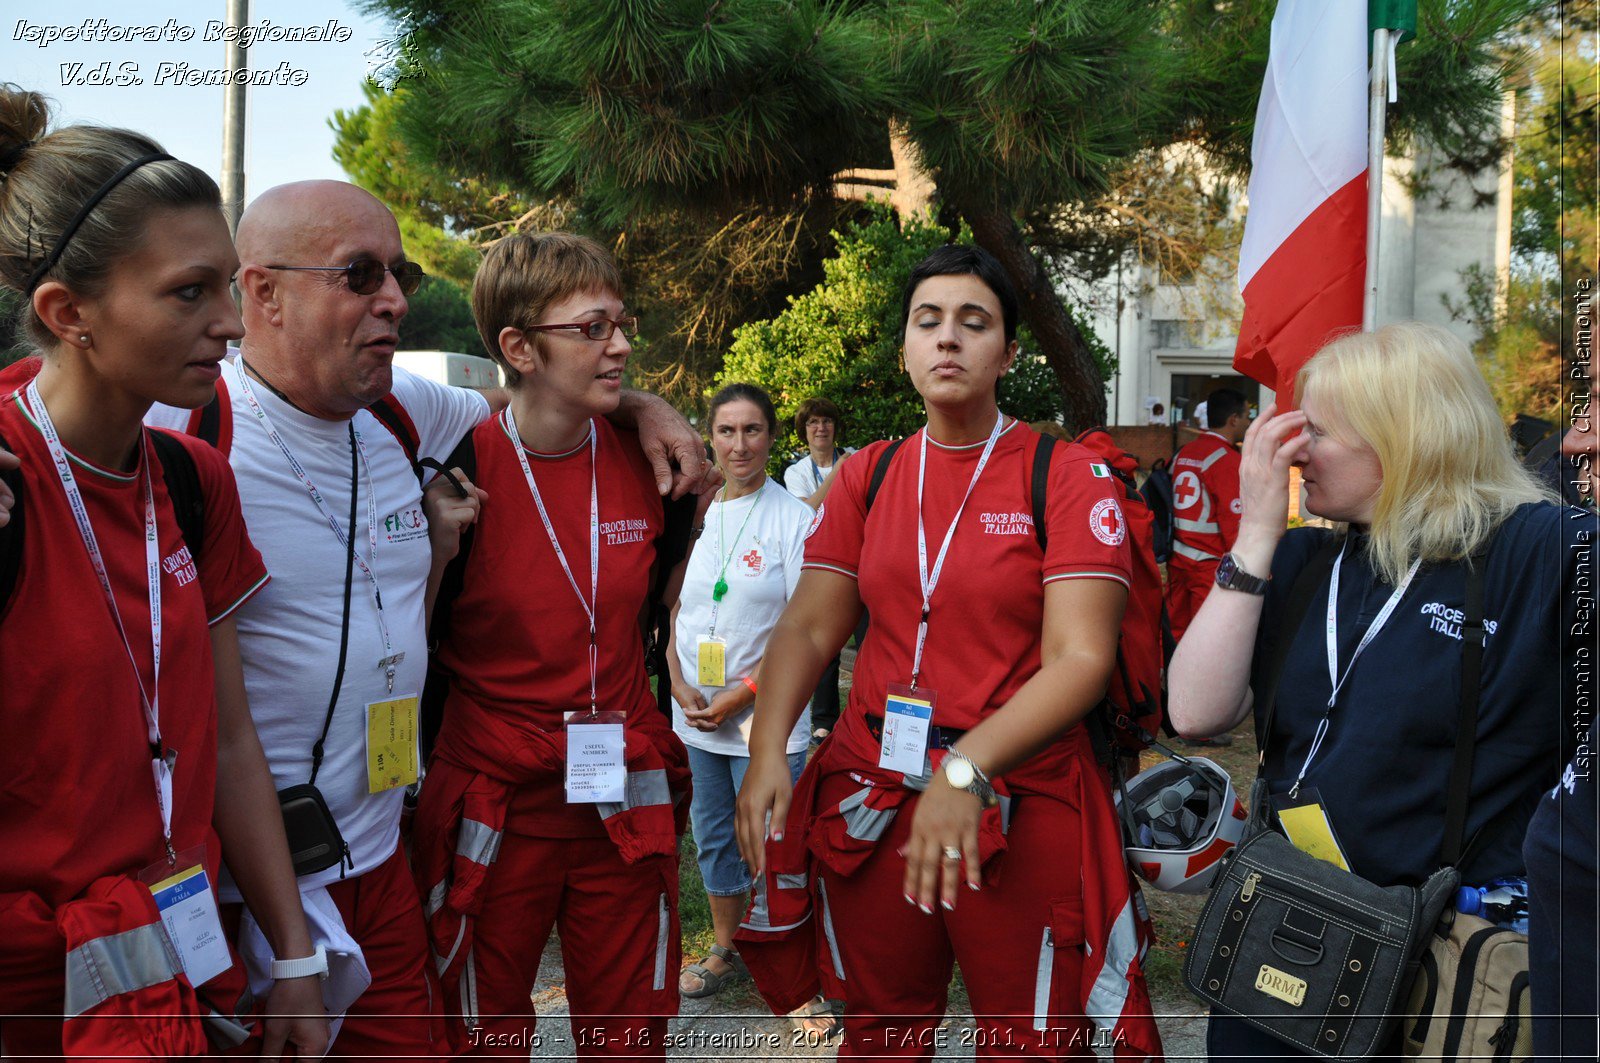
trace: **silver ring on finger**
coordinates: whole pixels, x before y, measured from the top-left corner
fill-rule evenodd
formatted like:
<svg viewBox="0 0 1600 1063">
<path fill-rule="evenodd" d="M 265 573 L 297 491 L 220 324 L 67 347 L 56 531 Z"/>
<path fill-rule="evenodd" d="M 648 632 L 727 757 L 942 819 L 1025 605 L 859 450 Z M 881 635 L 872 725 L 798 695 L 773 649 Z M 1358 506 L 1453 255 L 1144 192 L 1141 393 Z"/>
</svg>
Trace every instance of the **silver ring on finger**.
<svg viewBox="0 0 1600 1063">
<path fill-rule="evenodd" d="M 960 849 L 954 846 L 944 846 L 942 852 L 943 856 L 945 860 L 954 861 L 959 861 L 962 855 Z"/>
</svg>

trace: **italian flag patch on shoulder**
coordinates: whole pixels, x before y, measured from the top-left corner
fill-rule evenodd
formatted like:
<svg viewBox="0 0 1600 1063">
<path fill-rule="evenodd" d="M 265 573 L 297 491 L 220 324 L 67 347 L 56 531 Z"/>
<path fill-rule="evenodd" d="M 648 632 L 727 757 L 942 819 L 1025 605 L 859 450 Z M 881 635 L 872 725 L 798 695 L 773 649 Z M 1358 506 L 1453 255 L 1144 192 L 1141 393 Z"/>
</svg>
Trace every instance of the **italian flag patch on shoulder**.
<svg viewBox="0 0 1600 1063">
<path fill-rule="evenodd" d="M 1099 463 L 1090 463 L 1089 468 L 1093 475 L 1098 478 L 1109 478 L 1111 474 L 1107 466 Z"/>
</svg>

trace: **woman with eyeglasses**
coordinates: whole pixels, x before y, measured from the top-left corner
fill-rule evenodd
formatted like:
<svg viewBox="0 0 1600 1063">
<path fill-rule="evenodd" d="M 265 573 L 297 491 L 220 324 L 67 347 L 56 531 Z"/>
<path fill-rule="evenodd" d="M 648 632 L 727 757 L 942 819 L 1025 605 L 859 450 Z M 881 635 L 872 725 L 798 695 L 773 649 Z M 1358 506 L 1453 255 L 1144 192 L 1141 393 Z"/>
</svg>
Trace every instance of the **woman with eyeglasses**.
<svg viewBox="0 0 1600 1063">
<path fill-rule="evenodd" d="M 451 675 L 443 720 L 418 808 L 414 839 L 416 874 L 451 1013 L 463 1015 L 472 1054 L 525 1056 L 535 1013 L 528 999 L 551 928 L 559 929 L 576 1050 L 581 1057 L 663 1058 L 668 1017 L 677 1013 L 679 955 L 677 838 L 688 810 L 687 753 L 657 707 L 647 679 L 640 621 L 651 594 L 655 565 L 676 563 L 657 547 L 666 527 L 662 501 L 636 437 L 613 428 L 604 417 L 616 407 L 636 319 L 626 313 L 620 275 L 609 253 L 587 237 L 517 234 L 492 246 L 473 283 L 473 312 L 486 347 L 504 371 L 512 398 L 507 409 L 473 431 L 470 459 L 459 453 L 452 463 L 470 472 L 483 503 L 465 541 L 459 593 L 435 611 L 436 664 Z M 434 489 L 431 516 L 450 495 Z"/>
<path fill-rule="evenodd" d="M 95 1056 L 174 1058 L 207 1054 L 207 1028 L 219 1031 L 250 1013 L 243 971 L 222 932 L 216 898 L 223 857 L 283 967 L 267 999 L 265 1051 L 320 1059 L 329 1033 L 315 957 L 299 901 L 272 782 L 246 704 L 233 612 L 268 581 L 244 527 L 235 482 L 225 459 L 209 447 L 143 428 L 142 417 L 154 402 L 197 407 L 212 395 L 227 342 L 243 332 L 228 286 L 238 264 L 214 181 L 143 136 L 124 130 L 70 125 L 47 133 L 48 105 L 42 96 L 0 85 L 0 282 L 23 300 L 22 329 L 43 360 L 0 394 L 0 445 L 22 458 L 10 484 L 16 507 L 0 531 L 0 891 L 0 1053 L 8 1059 Z"/>
</svg>

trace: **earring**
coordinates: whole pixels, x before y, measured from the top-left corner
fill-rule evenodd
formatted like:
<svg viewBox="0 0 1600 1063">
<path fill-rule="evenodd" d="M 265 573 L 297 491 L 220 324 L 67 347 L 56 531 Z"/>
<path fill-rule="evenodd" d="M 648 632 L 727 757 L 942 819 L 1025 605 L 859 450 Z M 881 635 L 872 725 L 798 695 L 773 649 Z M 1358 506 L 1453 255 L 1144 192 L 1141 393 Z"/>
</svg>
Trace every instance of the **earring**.
<svg viewBox="0 0 1600 1063">
<path fill-rule="evenodd" d="M 78 336 L 80 344 L 88 345 L 90 341 L 90 335 L 87 333 L 80 333 L 79 338 Z"/>
</svg>

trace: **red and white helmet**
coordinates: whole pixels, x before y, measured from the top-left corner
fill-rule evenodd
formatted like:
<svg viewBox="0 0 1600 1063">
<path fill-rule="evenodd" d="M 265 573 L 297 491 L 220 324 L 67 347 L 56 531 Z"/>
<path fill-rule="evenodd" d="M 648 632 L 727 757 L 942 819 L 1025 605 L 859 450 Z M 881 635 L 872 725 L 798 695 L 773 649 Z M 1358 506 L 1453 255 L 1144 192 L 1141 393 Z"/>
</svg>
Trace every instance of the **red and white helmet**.
<svg viewBox="0 0 1600 1063">
<path fill-rule="evenodd" d="M 1204 894 L 1218 872 L 1223 856 L 1240 841 L 1247 817 L 1227 772 L 1206 758 L 1190 757 L 1165 761 L 1132 777 L 1115 797 L 1123 825 L 1126 855 L 1134 870 L 1157 889 L 1184 894 Z"/>
</svg>

